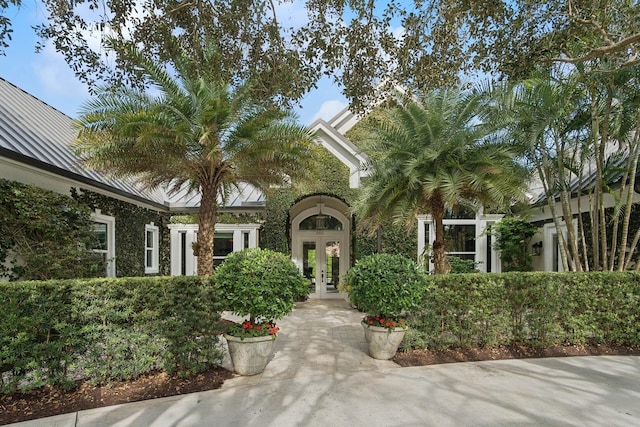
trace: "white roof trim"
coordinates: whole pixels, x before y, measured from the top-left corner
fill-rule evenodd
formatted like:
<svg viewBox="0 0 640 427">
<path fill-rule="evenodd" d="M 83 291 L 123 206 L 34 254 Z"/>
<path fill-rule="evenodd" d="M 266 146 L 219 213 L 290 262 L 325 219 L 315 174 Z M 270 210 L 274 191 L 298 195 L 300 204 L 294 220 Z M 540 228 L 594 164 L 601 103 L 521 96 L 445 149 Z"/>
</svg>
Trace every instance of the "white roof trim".
<svg viewBox="0 0 640 427">
<path fill-rule="evenodd" d="M 358 188 L 360 184 L 360 179 L 367 174 L 363 167 L 368 161 L 368 157 L 342 135 L 338 130 L 322 119 L 317 119 L 311 126 L 311 130 L 315 135 L 318 142 L 340 161 L 349 168 L 350 173 L 349 182 L 351 188 Z"/>
</svg>

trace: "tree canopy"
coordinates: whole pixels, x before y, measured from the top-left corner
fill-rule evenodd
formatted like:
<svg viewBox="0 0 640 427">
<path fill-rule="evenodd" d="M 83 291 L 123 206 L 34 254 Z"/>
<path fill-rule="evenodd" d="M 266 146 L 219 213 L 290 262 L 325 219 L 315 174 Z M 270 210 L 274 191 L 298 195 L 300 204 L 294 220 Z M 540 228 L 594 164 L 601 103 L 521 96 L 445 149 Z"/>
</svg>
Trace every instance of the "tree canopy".
<svg viewBox="0 0 640 427">
<path fill-rule="evenodd" d="M 140 74 L 125 48 L 114 51 L 115 56 L 105 54 L 105 36 L 132 43 L 149 54 L 158 64 L 167 63 L 177 50 L 187 50 L 197 64 L 206 50 L 202 40 L 215 40 L 219 55 L 218 73 L 230 81 L 251 80 L 261 83 L 255 87 L 256 95 L 284 103 L 298 100 L 315 85 L 324 72 L 344 87 L 344 93 L 356 109 L 366 106 L 381 83 L 398 84 L 423 92 L 434 87 L 457 84 L 477 72 L 488 73 L 496 77 L 523 77 L 533 69 L 546 67 L 556 63 L 585 64 L 598 73 L 640 64 L 640 6 L 632 0 L 550 0 L 543 2 L 529 0 L 439 1 L 309 0 L 227 0 L 184 2 L 172 0 L 114 0 L 106 3 L 93 0 L 66 2 L 43 0 L 48 16 L 36 29 L 43 41 L 51 40 L 80 78 L 91 83 L 98 81 L 140 83 Z M 21 6 L 22 0 L 0 0 L 0 55 L 11 39 L 10 5 Z"/>
</svg>

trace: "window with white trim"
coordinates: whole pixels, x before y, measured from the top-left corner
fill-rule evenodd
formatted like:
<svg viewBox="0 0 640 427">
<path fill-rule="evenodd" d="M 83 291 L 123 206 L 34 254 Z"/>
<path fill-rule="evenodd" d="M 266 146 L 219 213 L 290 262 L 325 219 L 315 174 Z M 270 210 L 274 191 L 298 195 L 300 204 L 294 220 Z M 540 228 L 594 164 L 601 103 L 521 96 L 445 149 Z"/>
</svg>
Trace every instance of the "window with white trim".
<svg viewBox="0 0 640 427">
<path fill-rule="evenodd" d="M 447 249 L 447 255 L 457 257 L 463 259 L 476 261 L 476 224 L 444 224 L 444 232 L 445 246 Z"/>
<path fill-rule="evenodd" d="M 152 223 L 145 225 L 145 274 L 155 274 L 159 273 L 159 228 Z"/>
<path fill-rule="evenodd" d="M 487 226 L 501 219 L 503 215 L 489 214 L 485 215 L 481 211 L 476 214 L 460 211 L 458 212 L 448 212 L 443 222 L 445 233 L 444 237 L 446 244 L 448 256 L 453 256 L 474 261 L 481 272 L 500 272 L 500 267 L 499 253 L 491 246 L 492 240 L 486 233 Z M 431 256 L 431 246 L 435 238 L 435 229 L 431 215 L 420 215 L 418 219 L 418 259 L 420 263 Z M 433 270 L 433 264 L 429 258 L 429 271 Z"/>
<path fill-rule="evenodd" d="M 97 237 L 97 244 L 92 250 L 102 256 L 106 266 L 105 273 L 105 277 L 116 277 L 115 243 L 115 218 L 111 216 L 102 214 L 100 209 L 96 209 L 95 213 L 91 213 L 91 217 L 94 222 L 93 230 Z"/>
<path fill-rule="evenodd" d="M 262 224 L 222 224 L 218 223 L 215 227 L 213 260 L 215 266 L 220 265 L 231 252 L 245 249 L 259 247 L 259 230 Z M 171 275 L 195 275 L 197 271 L 197 258 L 193 252 L 192 247 L 193 243 L 197 242 L 198 224 L 170 224 L 171 256 Z"/>
<path fill-rule="evenodd" d="M 233 231 L 229 231 L 221 232 L 216 231 L 214 237 L 214 247 L 213 262 L 215 267 L 221 264 L 228 255 L 234 251 L 234 235 Z"/>
</svg>

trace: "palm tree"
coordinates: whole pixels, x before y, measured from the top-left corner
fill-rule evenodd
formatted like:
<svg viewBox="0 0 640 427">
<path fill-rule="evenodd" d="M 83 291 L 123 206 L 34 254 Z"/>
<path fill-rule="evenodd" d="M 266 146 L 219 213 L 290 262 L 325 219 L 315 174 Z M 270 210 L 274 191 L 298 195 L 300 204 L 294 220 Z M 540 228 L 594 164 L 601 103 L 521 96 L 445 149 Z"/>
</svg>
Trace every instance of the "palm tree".
<svg viewBox="0 0 640 427">
<path fill-rule="evenodd" d="M 514 144 L 518 144 L 528 162 L 534 167 L 544 191 L 557 230 L 561 230 L 562 218 L 572 218 L 571 198 L 573 191 L 571 181 L 577 175 L 582 177 L 588 155 L 592 155 L 589 150 L 578 149 L 585 139 L 581 130 L 585 125 L 586 115 L 577 114 L 580 94 L 575 78 L 560 82 L 548 75 L 543 77 L 532 78 L 510 88 L 508 85 L 496 92 L 498 107 L 495 111 L 505 123 L 510 122 L 505 128 Z M 580 260 L 578 238 L 572 227 L 567 227 L 567 236 L 559 232 L 558 237 L 559 247 L 564 270 L 582 271 L 583 267 Z M 559 194 L 559 204 L 556 198 Z"/>
<path fill-rule="evenodd" d="M 364 182 L 362 195 L 356 207 L 356 212 L 367 226 L 376 226 L 389 217 L 410 227 L 418 214 L 431 214 L 435 224 L 435 240 L 432 247 L 436 275 L 446 273 L 448 269 L 445 252 L 443 219 L 446 211 L 460 206 L 469 207 L 476 211 L 482 206 L 501 204 L 524 196 L 525 183 L 524 171 L 514 160 L 515 153 L 507 146 L 492 138 L 493 130 L 482 121 L 485 104 L 482 97 L 455 90 L 434 90 L 421 99 L 407 99 L 395 108 L 387 109 L 384 117 L 371 125 L 371 141 L 366 149 L 371 158 L 370 175 Z"/>
<path fill-rule="evenodd" d="M 310 158 L 311 135 L 307 128 L 298 125 L 291 114 L 275 107 L 252 101 L 250 84 L 231 86 L 212 74 L 197 74 L 185 55 L 175 60 L 175 73 L 171 74 L 148 59 L 133 48 L 131 55 L 154 88 L 153 92 L 123 87 L 115 89 L 100 88 L 95 96 L 82 106 L 78 123 L 79 133 L 75 148 L 87 158 L 89 165 L 120 177 L 133 176 L 149 189 L 165 186 L 172 192 L 187 188 L 200 194 L 198 248 L 198 275 L 210 275 L 213 270 L 213 245 L 219 198 L 240 182 L 246 182 L 263 189 L 271 185 L 282 184 L 288 179 L 304 172 L 306 163 Z M 216 55 L 212 54 L 205 59 L 214 61 Z"/>
</svg>

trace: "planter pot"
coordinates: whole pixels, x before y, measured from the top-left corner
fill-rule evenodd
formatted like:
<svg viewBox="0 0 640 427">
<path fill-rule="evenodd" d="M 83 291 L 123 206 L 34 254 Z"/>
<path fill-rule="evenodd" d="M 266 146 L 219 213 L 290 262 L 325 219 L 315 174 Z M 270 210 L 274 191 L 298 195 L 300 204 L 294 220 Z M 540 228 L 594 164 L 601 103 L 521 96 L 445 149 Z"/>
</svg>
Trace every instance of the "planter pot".
<svg viewBox="0 0 640 427">
<path fill-rule="evenodd" d="M 369 354 L 372 358 L 383 360 L 390 360 L 395 354 L 399 346 L 403 339 L 406 329 L 399 327 L 390 329 L 382 327 L 372 326 L 362 322 L 362 325 L 364 329 L 365 339 L 368 344 Z"/>
<path fill-rule="evenodd" d="M 248 376 L 259 374 L 264 370 L 272 355 L 275 343 L 274 336 L 257 337 L 253 337 L 241 339 L 237 337 L 225 334 L 224 336 L 227 341 L 230 355 L 233 363 L 235 372 L 241 375 Z"/>
</svg>

